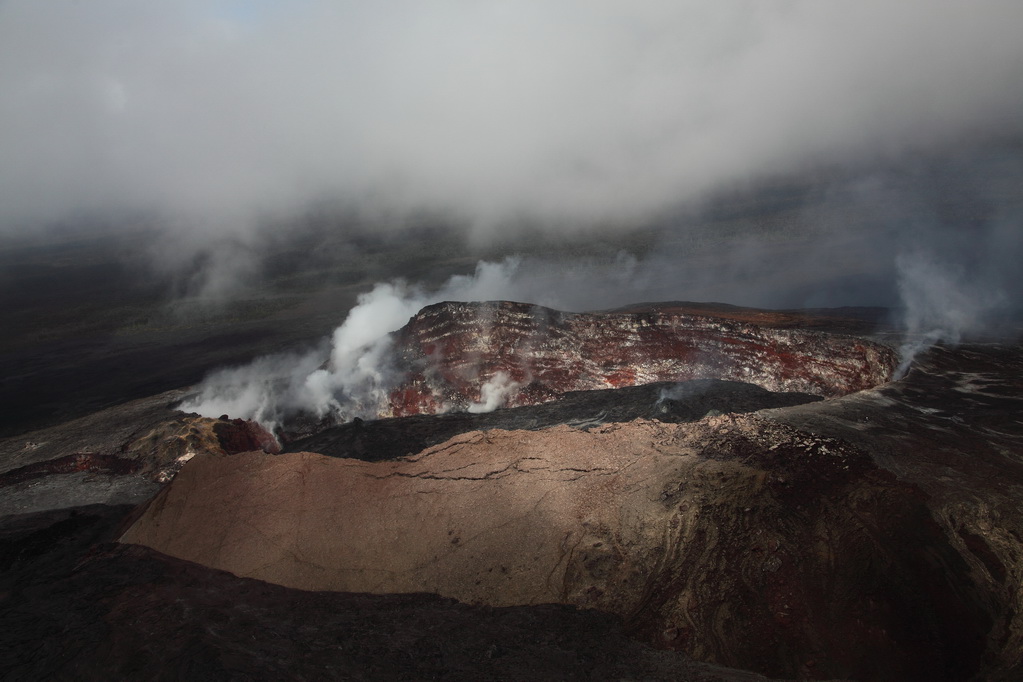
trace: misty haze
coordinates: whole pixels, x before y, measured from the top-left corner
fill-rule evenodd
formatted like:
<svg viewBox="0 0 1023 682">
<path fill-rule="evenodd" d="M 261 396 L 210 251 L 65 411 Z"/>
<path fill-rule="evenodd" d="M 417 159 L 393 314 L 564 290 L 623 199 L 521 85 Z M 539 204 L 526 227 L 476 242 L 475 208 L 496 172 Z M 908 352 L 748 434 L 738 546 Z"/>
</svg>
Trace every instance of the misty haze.
<svg viewBox="0 0 1023 682">
<path fill-rule="evenodd" d="M 320 0 L 145 3 L 10 0 L 0 4 L 0 480 L 3 623 L 11 678 L 189 675 L 202 666 L 215 678 L 320 674 L 278 663 L 314 659 L 337 677 L 704 679 L 720 666 L 725 679 L 1012 679 L 1023 672 L 1023 534 L 1020 405 L 1023 395 L 1023 7 L 1017 2 L 578 2 L 324 2 Z M 189 603 L 196 615 L 157 617 L 148 637 L 119 622 L 87 638 L 61 618 L 104 623 L 116 612 L 145 619 L 142 594 L 154 604 Z M 351 631 L 336 654 L 283 613 L 301 607 L 324 632 Z M 199 595 L 194 585 L 211 585 L 259 612 L 250 622 Z M 233 625 L 193 646 L 172 633 L 224 617 Z M 233 554 L 196 530 L 210 507 L 225 521 L 211 530 Z M 134 590 L 108 599 L 97 586 L 126 577 Z M 342 626 L 330 614 L 381 619 L 384 625 Z M 247 517 L 255 494 L 273 500 L 266 517 Z M 418 619 L 451 624 L 443 634 L 422 635 Z M 274 654 L 272 627 L 291 643 Z"/>
</svg>

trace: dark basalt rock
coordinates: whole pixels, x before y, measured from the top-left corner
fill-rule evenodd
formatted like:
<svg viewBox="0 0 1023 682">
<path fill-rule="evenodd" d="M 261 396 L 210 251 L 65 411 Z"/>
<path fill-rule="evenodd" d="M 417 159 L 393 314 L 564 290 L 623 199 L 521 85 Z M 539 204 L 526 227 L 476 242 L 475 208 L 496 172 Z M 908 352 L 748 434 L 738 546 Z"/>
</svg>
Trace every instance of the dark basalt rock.
<svg viewBox="0 0 1023 682">
<path fill-rule="evenodd" d="M 72 422 L 0 441 L 0 517 L 95 504 L 136 504 L 148 500 L 196 454 L 228 454 L 258 449 L 277 453 L 279 448 L 273 436 L 257 423 L 240 420 L 215 420 L 184 414 L 171 408 L 171 399 L 180 399 L 181 392 L 177 391 L 106 410 Z"/>
<path fill-rule="evenodd" d="M 142 466 L 138 460 L 122 458 L 111 454 L 75 453 L 43 462 L 26 465 L 6 472 L 0 475 L 0 485 L 7 486 L 46 476 L 79 472 L 100 473 L 112 475 L 122 475 L 135 474 Z"/>
<path fill-rule="evenodd" d="M 258 423 L 239 419 L 209 419 L 182 413 L 173 407 L 185 395 L 185 391 L 172 391 L 158 396 L 135 401 L 57 426 L 0 440 L 0 489 L 28 480 L 52 475 L 82 472 L 120 476 L 132 474 L 155 480 L 169 479 L 182 462 L 200 452 L 217 452 L 229 454 L 254 450 L 277 452 L 279 448 L 276 438 Z"/>
<path fill-rule="evenodd" d="M 485 413 L 457 412 L 439 415 L 423 415 L 366 421 L 360 419 L 321 431 L 315 435 L 289 440 L 284 448 L 286 452 L 310 451 L 328 455 L 374 461 L 410 455 L 462 433 L 475 430 L 498 429 L 538 430 L 562 424 L 588 429 L 600 424 L 630 421 L 641 417 L 671 423 L 695 421 L 709 414 L 744 413 L 772 407 L 783 407 L 821 400 L 820 396 L 801 393 L 775 393 L 752 384 L 707 379 L 684 382 L 661 382 L 617 389 L 566 392 L 558 400 L 535 405 L 500 409 Z"/>
<path fill-rule="evenodd" d="M 811 433 L 863 447 L 879 465 L 924 492 L 932 516 L 967 567 L 993 623 L 987 635 L 986 649 L 979 679 L 1006 680 L 1023 679 L 1023 505 L 1023 419 L 1023 348 L 1014 342 L 935 347 L 918 357 L 906 379 L 830 401 L 765 412 L 761 415 Z"/>
</svg>

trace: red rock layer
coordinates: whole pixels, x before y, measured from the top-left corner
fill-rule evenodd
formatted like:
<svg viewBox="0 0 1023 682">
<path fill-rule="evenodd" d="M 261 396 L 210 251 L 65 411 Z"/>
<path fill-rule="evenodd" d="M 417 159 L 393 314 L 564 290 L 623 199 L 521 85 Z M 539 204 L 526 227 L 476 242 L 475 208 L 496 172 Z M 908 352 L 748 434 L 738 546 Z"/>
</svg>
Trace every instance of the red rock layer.
<svg viewBox="0 0 1023 682">
<path fill-rule="evenodd" d="M 665 306 L 641 312 L 571 314 L 532 305 L 508 302 L 468 303 L 447 302 L 425 307 L 395 334 L 395 345 L 404 379 L 391 393 L 390 416 L 440 412 L 446 405 L 460 408 L 482 399 L 481 387 L 500 372 L 518 386 L 508 394 L 506 406 L 543 403 L 569 391 L 613 388 L 654 382 L 714 378 L 752 382 L 773 391 L 799 391 L 832 398 L 887 382 L 897 359 L 889 347 L 863 338 L 790 327 L 790 316 L 762 311 L 755 318 Z"/>
<path fill-rule="evenodd" d="M 47 461 L 30 464 L 0 474 L 0 486 L 11 485 L 25 481 L 51 475 L 82 472 L 124 475 L 135 473 L 142 464 L 136 460 L 124 459 L 114 455 L 90 453 L 76 453 Z"/>
<path fill-rule="evenodd" d="M 226 453 L 231 454 L 259 450 L 269 453 L 275 454 L 280 452 L 280 447 L 275 437 L 265 428 L 255 421 L 238 419 L 229 419 L 225 414 L 213 426 L 213 430 L 221 446 Z"/>
</svg>

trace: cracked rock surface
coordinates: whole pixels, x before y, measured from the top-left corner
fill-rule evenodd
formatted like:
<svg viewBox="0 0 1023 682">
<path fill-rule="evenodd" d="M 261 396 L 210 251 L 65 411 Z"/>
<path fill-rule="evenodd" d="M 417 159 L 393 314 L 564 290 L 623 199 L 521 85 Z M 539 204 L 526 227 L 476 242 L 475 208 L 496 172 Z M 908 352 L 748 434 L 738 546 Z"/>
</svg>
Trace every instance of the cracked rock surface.
<svg viewBox="0 0 1023 682">
<path fill-rule="evenodd" d="M 959 679 L 977 666 L 989 618 L 965 564 L 931 518 L 922 492 L 875 465 L 865 451 L 754 416 L 724 415 L 685 425 L 641 420 L 583 430 L 562 426 L 536 431 L 473 431 L 398 461 L 369 462 L 302 453 L 196 458 L 121 539 L 208 566 L 298 589 L 380 593 L 434 593 L 467 603 L 493 606 L 569 604 L 618 614 L 634 634 L 656 646 L 681 650 L 700 660 L 783 677 L 845 677 L 875 679 Z"/>
</svg>

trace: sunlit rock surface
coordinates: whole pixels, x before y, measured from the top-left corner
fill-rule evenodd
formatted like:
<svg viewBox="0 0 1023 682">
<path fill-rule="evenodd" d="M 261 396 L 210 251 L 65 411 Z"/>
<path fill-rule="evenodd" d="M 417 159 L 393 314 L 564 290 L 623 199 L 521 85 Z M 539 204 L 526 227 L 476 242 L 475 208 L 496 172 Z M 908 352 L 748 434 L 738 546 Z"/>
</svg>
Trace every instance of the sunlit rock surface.
<svg viewBox="0 0 1023 682">
<path fill-rule="evenodd" d="M 383 593 L 432 592 L 468 603 L 504 606 L 561 603 L 608 611 L 625 618 L 632 631 L 653 645 L 684 650 L 697 659 L 778 676 L 851 677 L 863 679 L 958 679 L 977 667 L 989 621 L 966 565 L 930 517 L 923 493 L 875 466 L 867 454 L 836 440 L 819 438 L 754 417 L 721 416 L 678 426 L 645 421 L 606 425 L 585 431 L 563 426 L 536 432 L 510 431 L 469 432 L 405 460 L 372 463 L 298 453 L 279 458 L 259 453 L 194 460 L 122 539 L 201 564 L 299 589 Z"/>
<path fill-rule="evenodd" d="M 434 412 L 488 403 L 486 388 L 501 395 L 492 403 L 511 406 L 535 404 L 551 400 L 568 391 L 614 388 L 658 382 L 714 378 L 753 383 L 773 391 L 804 392 L 831 398 L 886 382 L 897 362 L 889 347 L 863 338 L 808 328 L 809 316 L 694 304 L 659 304 L 603 313 L 567 313 L 521 303 L 444 303 L 426 307 L 393 336 L 401 382 L 391 393 L 389 414 L 395 416 Z"/>
</svg>

